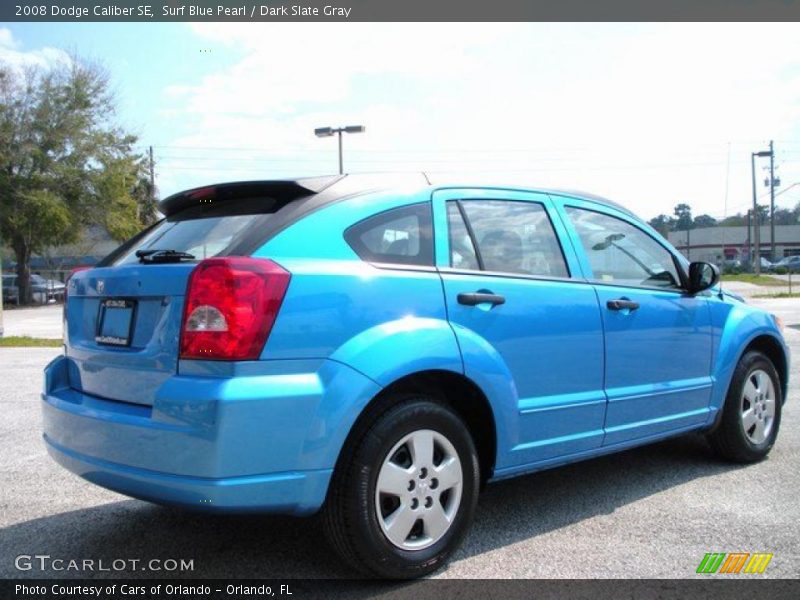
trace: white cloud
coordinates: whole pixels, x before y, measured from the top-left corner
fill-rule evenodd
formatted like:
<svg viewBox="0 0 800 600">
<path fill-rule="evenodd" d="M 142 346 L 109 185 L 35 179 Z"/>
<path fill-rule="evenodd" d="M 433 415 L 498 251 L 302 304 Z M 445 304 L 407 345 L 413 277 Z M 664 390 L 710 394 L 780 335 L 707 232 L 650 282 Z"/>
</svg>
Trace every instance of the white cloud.
<svg viewBox="0 0 800 600">
<path fill-rule="evenodd" d="M 797 24 L 668 24 L 662 25 L 460 24 L 196 24 L 191 27 L 205 44 L 221 44 L 241 57 L 232 67 L 205 75 L 197 84 L 166 89 L 166 110 L 194 132 L 169 143 L 199 150 L 170 150 L 173 156 L 192 156 L 194 160 L 169 159 L 162 162 L 160 189 L 217 178 L 230 179 L 327 172 L 336 168 L 334 141 L 315 139 L 310 131 L 317 126 L 357 123 L 367 125 L 367 133 L 346 139 L 346 161 L 353 170 L 433 170 L 471 173 L 485 171 L 500 177 L 525 175 L 541 184 L 583 188 L 612 196 L 648 217 L 671 209 L 677 202 L 690 202 L 697 212 L 723 213 L 728 141 L 732 142 L 729 207 L 740 209 L 750 198 L 749 151 L 759 149 L 763 139 L 800 140 L 800 66 L 796 43 L 799 31 Z M 800 168 L 784 155 L 784 184 L 800 180 Z M 266 148 L 271 152 L 229 151 L 215 153 L 207 148 Z"/>
<path fill-rule="evenodd" d="M 0 28 L 0 62 L 17 69 L 32 65 L 46 66 L 59 61 L 69 61 L 69 56 L 63 51 L 55 48 L 47 47 L 35 50 L 27 51 L 21 50 L 21 45 L 14 37 L 10 29 L 6 28 Z"/>
<path fill-rule="evenodd" d="M 19 45 L 14 38 L 12 32 L 7 28 L 0 28 L 0 47 L 5 48 L 15 48 Z"/>
</svg>

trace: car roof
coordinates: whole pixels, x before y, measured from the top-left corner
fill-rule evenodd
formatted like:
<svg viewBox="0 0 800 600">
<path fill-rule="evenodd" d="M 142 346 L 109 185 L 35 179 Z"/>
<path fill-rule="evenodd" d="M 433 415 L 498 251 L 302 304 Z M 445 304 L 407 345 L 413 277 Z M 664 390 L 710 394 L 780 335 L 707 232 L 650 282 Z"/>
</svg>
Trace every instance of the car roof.
<svg viewBox="0 0 800 600">
<path fill-rule="evenodd" d="M 298 200 L 308 200 L 316 208 L 340 199 L 393 188 L 471 188 L 504 189 L 535 192 L 577 198 L 615 209 L 640 220 L 638 216 L 619 203 L 595 194 L 575 190 L 544 187 L 529 183 L 524 180 L 468 176 L 459 178 L 441 176 L 433 173 L 419 172 L 394 173 L 363 173 L 291 179 L 244 181 L 219 183 L 183 191 L 159 201 L 159 211 L 168 216 L 200 203 L 215 202 L 247 197 L 264 197 L 282 204 L 288 204 Z"/>
</svg>

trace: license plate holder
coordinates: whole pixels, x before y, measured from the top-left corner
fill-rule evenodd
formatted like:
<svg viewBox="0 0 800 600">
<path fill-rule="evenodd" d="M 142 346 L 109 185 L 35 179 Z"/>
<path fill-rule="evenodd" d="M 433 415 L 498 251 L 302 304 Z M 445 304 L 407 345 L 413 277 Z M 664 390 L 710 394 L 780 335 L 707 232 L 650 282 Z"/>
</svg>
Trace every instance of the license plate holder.
<svg viewBox="0 0 800 600">
<path fill-rule="evenodd" d="M 134 322 L 135 321 L 136 301 L 123 298 L 108 298 L 101 301 L 98 317 L 95 339 L 97 344 L 121 347 L 130 347 Z"/>
</svg>

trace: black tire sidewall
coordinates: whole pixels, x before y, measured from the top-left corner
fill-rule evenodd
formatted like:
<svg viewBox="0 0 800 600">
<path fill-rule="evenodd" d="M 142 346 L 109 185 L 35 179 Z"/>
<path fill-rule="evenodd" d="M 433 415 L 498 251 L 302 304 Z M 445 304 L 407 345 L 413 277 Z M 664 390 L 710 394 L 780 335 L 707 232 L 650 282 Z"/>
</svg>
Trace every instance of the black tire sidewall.
<svg viewBox="0 0 800 600">
<path fill-rule="evenodd" d="M 775 443 L 780 426 L 782 409 L 782 390 L 779 376 L 772 362 L 765 356 L 759 352 L 750 351 L 744 355 L 737 366 L 728 396 L 721 426 L 726 427 L 744 454 L 751 460 L 759 460 L 767 455 Z M 741 405 L 743 390 L 750 376 L 756 370 L 762 370 L 771 378 L 775 393 L 775 412 L 773 425 L 769 435 L 761 444 L 754 444 L 746 435 L 741 419 Z"/>
<path fill-rule="evenodd" d="M 479 473 L 476 449 L 468 430 L 459 417 L 446 407 L 425 398 L 418 398 L 394 407 L 382 415 L 366 435 L 353 456 L 353 487 L 356 497 L 352 506 L 359 512 L 351 522 L 356 525 L 355 540 L 358 546 L 358 553 L 372 571 L 385 577 L 400 578 L 418 577 L 437 569 L 461 542 L 474 517 L 479 486 Z M 428 548 L 415 551 L 406 551 L 396 547 L 384 536 L 379 523 L 374 499 L 378 475 L 383 462 L 391 449 L 406 435 L 422 429 L 434 430 L 448 439 L 458 454 L 461 463 L 463 479 L 460 505 L 452 524 L 444 537 Z"/>
</svg>

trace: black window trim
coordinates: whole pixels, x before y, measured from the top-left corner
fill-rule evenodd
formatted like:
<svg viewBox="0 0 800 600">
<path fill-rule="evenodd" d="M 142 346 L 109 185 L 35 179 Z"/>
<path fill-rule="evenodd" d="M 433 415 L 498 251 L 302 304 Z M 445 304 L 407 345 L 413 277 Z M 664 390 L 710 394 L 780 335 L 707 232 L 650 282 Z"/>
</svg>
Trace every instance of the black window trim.
<svg viewBox="0 0 800 600">
<path fill-rule="evenodd" d="M 452 202 L 454 202 L 464 224 L 475 254 L 478 265 L 480 271 L 485 271 L 485 265 L 483 260 L 482 253 L 478 245 L 476 236 L 473 229 L 470 221 L 467 216 L 461 199 L 457 199 Z M 449 221 L 448 222 L 448 263 L 452 268 L 452 262 L 451 233 Z M 448 205 L 445 202 L 445 207 Z"/>
<path fill-rule="evenodd" d="M 647 291 L 655 291 L 675 293 L 682 295 L 688 295 L 688 277 L 685 272 L 681 263 L 673 252 L 659 240 L 644 229 L 628 220 L 600 209 L 583 207 L 568 203 L 564 203 L 564 212 L 568 220 L 569 224 L 578 236 L 580 244 L 580 249 L 586 257 L 586 251 L 574 224 L 569 216 L 566 209 L 571 208 L 584 211 L 597 213 L 623 222 L 633 227 L 651 239 L 666 251 L 672 260 L 681 281 L 679 288 L 670 288 L 625 284 L 600 280 L 594 278 L 594 272 L 592 272 L 592 277 L 586 277 L 586 280 L 594 285 L 601 285 L 607 287 L 619 287 Z"/>
<path fill-rule="evenodd" d="M 455 268 L 451 265 L 449 221 L 448 225 L 448 251 L 447 255 L 448 267 L 440 268 L 440 272 L 473 274 L 477 273 L 499 277 L 508 277 L 520 279 L 555 281 L 586 281 L 581 277 L 576 277 L 572 272 L 560 238 L 547 207 L 542 201 L 534 200 L 499 198 L 469 197 L 471 198 L 455 198 L 445 200 L 445 210 L 447 202 L 455 202 L 467 229 L 478 259 L 480 270 Z M 477 241 L 471 224 L 461 203 L 479 201 L 513 202 L 527 204 L 536 204 L 541 207 L 548 221 L 562 257 L 567 277 L 528 274 L 485 270 Z"/>
<path fill-rule="evenodd" d="M 432 202 L 428 199 L 420 202 L 413 202 L 393 207 L 370 215 L 352 224 L 345 229 L 342 236 L 346 244 L 356 255 L 363 262 L 380 269 L 425 271 L 436 270 L 436 258 L 434 222 Z M 348 232 L 370 220 L 395 211 L 420 206 L 427 206 L 428 222 L 430 234 L 427 240 L 430 252 L 430 264 L 384 262 L 379 260 L 371 260 L 362 256 L 358 249 L 348 240 Z M 422 233 L 424 224 L 420 222 L 420 251 L 422 251 L 424 239 Z"/>
</svg>

